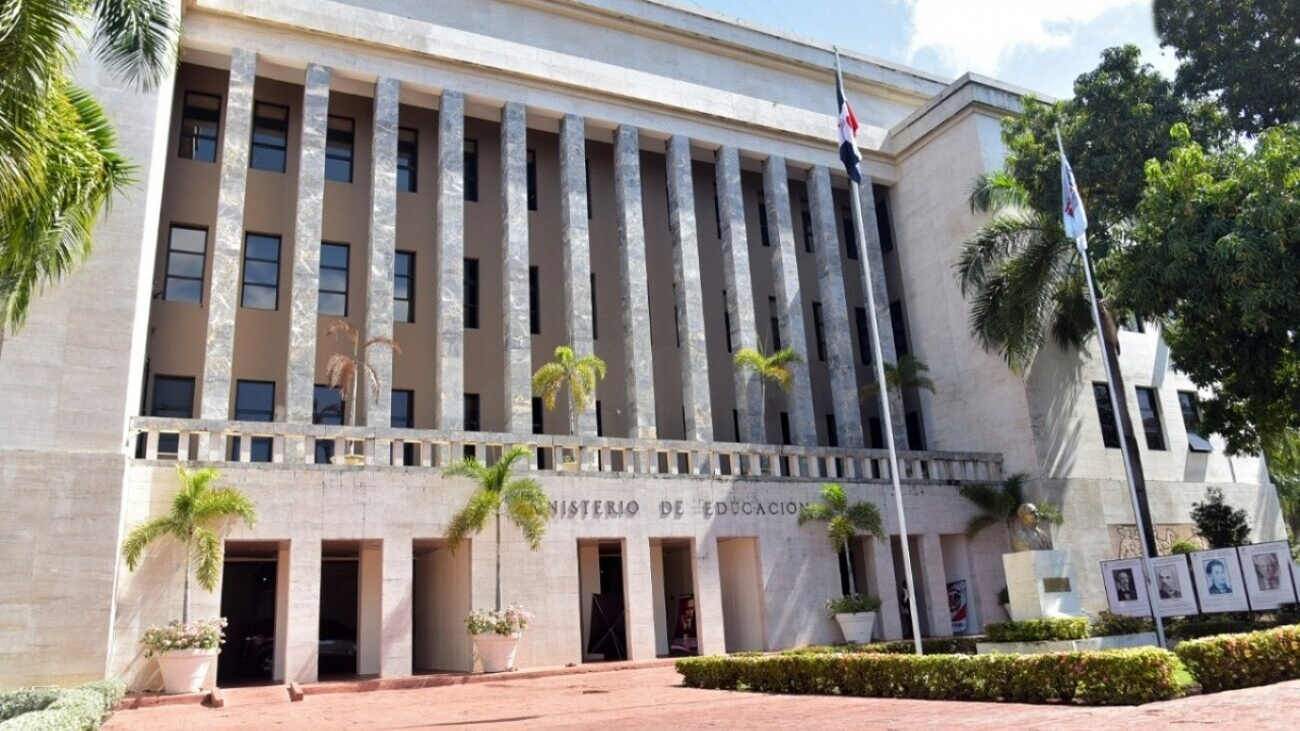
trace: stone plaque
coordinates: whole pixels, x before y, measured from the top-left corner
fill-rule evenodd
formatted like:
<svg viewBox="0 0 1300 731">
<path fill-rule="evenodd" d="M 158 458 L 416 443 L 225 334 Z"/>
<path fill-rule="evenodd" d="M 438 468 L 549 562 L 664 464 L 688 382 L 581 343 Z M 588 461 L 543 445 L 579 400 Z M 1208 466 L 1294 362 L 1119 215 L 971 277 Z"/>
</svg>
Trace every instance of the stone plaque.
<svg viewBox="0 0 1300 731">
<path fill-rule="evenodd" d="M 1050 577 L 1042 579 L 1043 589 L 1044 593 L 1068 593 L 1072 590 L 1069 577 Z"/>
</svg>

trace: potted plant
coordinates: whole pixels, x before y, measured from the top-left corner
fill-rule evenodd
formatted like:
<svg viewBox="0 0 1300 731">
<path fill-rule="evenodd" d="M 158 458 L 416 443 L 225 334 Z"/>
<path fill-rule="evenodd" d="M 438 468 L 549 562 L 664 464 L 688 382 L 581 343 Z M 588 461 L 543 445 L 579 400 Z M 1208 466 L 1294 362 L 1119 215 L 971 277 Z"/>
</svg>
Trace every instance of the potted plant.
<svg viewBox="0 0 1300 731">
<path fill-rule="evenodd" d="M 864 644 L 870 641 L 876 617 L 875 613 L 880 604 L 879 599 L 858 593 L 849 542 L 860 531 L 865 531 L 878 538 L 884 534 L 881 514 L 874 504 L 867 502 L 849 503 L 843 488 L 837 483 L 825 483 L 822 487 L 819 502 L 809 503 L 802 508 L 798 516 L 799 526 L 811 521 L 827 522 L 829 539 L 836 554 L 843 552 L 847 559 L 850 594 L 832 599 L 827 602 L 827 611 L 839 624 L 846 640 L 853 643 Z"/>
<path fill-rule="evenodd" d="M 395 354 L 401 354 L 401 348 L 392 338 L 381 336 L 372 337 L 361 343 L 360 333 L 345 320 L 338 319 L 332 322 L 325 334 L 337 337 L 341 334 L 351 343 L 352 354 L 338 353 L 331 356 L 326 367 L 326 379 L 328 387 L 338 389 L 341 398 L 347 406 L 345 424 L 355 427 L 359 381 L 363 378 L 367 381 L 373 402 L 377 402 L 380 390 L 380 381 L 377 373 L 371 365 L 364 360 L 365 354 L 372 346 L 386 346 Z M 340 457 L 335 457 L 333 461 L 354 465 L 365 464 L 365 455 L 350 452 Z"/>
<path fill-rule="evenodd" d="M 452 517 L 445 536 L 448 549 L 454 554 L 468 535 L 481 533 L 490 517 L 495 518 L 495 607 L 493 611 L 476 610 L 469 615 L 466 624 L 485 672 L 499 672 L 512 669 L 519 639 L 533 616 L 516 604 L 502 609 L 501 556 L 501 533 L 502 511 L 520 529 L 531 550 L 538 550 L 550 515 L 546 496 L 540 484 L 532 478 L 510 478 L 513 463 L 532 454 L 528 447 L 516 446 L 509 450 L 489 469 L 472 457 L 453 464 L 444 470 L 443 477 L 468 477 L 478 484 L 466 505 Z"/>
<path fill-rule="evenodd" d="M 570 395 L 570 435 L 576 435 L 578 416 L 588 409 L 598 380 L 603 380 L 606 374 L 606 363 L 593 353 L 577 358 L 573 349 L 566 346 L 558 346 L 554 352 L 555 360 L 544 365 L 535 372 L 532 378 L 533 395 L 541 397 L 546 410 L 552 411 L 556 408 L 558 395 L 561 390 L 567 387 Z"/>
<path fill-rule="evenodd" d="M 220 647 L 225 619 L 219 618 L 190 623 L 190 582 L 192 573 L 201 588 L 210 592 L 215 590 L 223 564 L 222 541 L 214 527 L 230 518 L 241 517 L 250 528 L 256 523 L 256 513 L 250 498 L 234 488 L 211 486 L 220 474 L 212 468 L 189 471 L 178 465 L 177 470 L 180 487 L 173 498 L 171 514 L 144 522 L 132 529 L 121 546 L 129 571 L 136 569 L 147 546 L 163 536 L 170 536 L 183 545 L 185 558 L 182 618 L 163 627 L 150 627 L 142 638 L 147 657 L 158 656 L 166 693 L 198 692 Z"/>
<path fill-rule="evenodd" d="M 765 424 L 766 392 L 769 381 L 788 394 L 794 386 L 794 376 L 793 367 L 804 360 L 793 347 L 787 347 L 769 355 L 763 353 L 761 339 L 758 348 L 742 348 L 736 352 L 732 363 L 741 372 L 751 372 L 757 377 L 760 388 L 760 411 L 757 417 L 760 428 Z M 765 429 L 759 433 L 761 438 L 766 438 L 761 435 L 765 433 Z"/>
</svg>

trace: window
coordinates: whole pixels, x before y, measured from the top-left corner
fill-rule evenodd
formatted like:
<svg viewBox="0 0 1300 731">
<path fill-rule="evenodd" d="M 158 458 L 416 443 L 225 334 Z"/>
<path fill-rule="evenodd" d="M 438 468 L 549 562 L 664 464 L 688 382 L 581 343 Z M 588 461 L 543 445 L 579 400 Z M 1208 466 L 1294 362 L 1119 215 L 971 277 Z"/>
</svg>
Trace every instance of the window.
<svg viewBox="0 0 1300 731">
<path fill-rule="evenodd" d="M 1180 392 L 1178 394 L 1180 408 L 1189 443 L 1189 449 L 1193 452 L 1212 452 L 1212 447 L 1206 438 L 1201 435 L 1201 430 L 1198 400 L 1195 392 Z"/>
<path fill-rule="evenodd" d="M 673 303 L 674 325 L 676 341 L 676 345 L 680 348 L 681 342 L 680 318 L 679 313 L 678 295 L 676 283 L 672 283 L 673 299 Z"/>
<path fill-rule="evenodd" d="M 465 139 L 464 144 L 463 164 L 464 170 L 463 179 L 464 193 L 464 201 L 478 202 L 478 154 L 477 141 L 472 139 Z"/>
<path fill-rule="evenodd" d="M 344 424 L 344 403 L 339 390 L 325 385 L 315 384 L 314 391 L 312 424 L 340 425 Z M 315 439 L 315 464 L 328 464 L 334 456 L 334 442 L 329 439 Z"/>
<path fill-rule="evenodd" d="M 329 115 L 327 122 L 325 179 L 339 182 L 352 183 L 354 144 L 354 131 L 355 123 L 353 119 L 339 116 Z"/>
<path fill-rule="evenodd" d="M 811 214 L 807 207 L 807 201 L 802 201 L 801 222 L 803 233 L 805 253 L 813 253 L 813 232 Z"/>
<path fill-rule="evenodd" d="M 734 441 L 739 442 L 741 441 L 739 430 L 738 409 L 732 409 Z"/>
<path fill-rule="evenodd" d="M 855 318 L 858 341 L 858 348 L 862 365 L 870 365 L 872 362 L 872 357 L 873 347 L 870 338 L 870 331 L 866 308 L 864 307 L 855 307 Z"/>
<path fill-rule="evenodd" d="M 190 302 L 202 302 L 207 229 L 173 225 L 169 232 L 164 294 L 164 299 L 169 301 Z"/>
<path fill-rule="evenodd" d="M 882 418 L 873 416 L 868 418 L 868 435 L 869 439 L 868 444 L 869 448 L 876 449 L 882 449 L 886 447 Z"/>
<path fill-rule="evenodd" d="M 407 128 L 399 128 L 397 146 L 397 190 L 407 192 L 417 192 L 418 184 L 418 130 Z"/>
<path fill-rule="evenodd" d="M 287 155 L 288 107 L 264 102 L 256 102 L 254 109 L 253 132 L 250 154 L 250 167 L 254 169 L 284 173 Z"/>
<path fill-rule="evenodd" d="M 1153 388 L 1145 387 L 1136 387 L 1136 394 L 1147 442 L 1148 450 L 1165 450 L 1166 446 L 1159 414 L 1158 400 L 1156 392 Z"/>
<path fill-rule="evenodd" d="M 390 426 L 394 428 L 410 429 L 414 428 L 413 411 L 413 391 L 393 389 L 391 401 Z M 419 461 L 418 449 L 419 445 L 415 443 L 403 443 L 403 465 L 416 465 Z"/>
<path fill-rule="evenodd" d="M 191 377 L 177 377 L 157 375 L 154 379 L 151 416 L 192 419 L 193 413 L 195 379 Z M 179 434 L 160 434 L 158 438 L 158 454 L 174 455 L 178 452 Z"/>
<path fill-rule="evenodd" d="M 910 351 L 907 339 L 907 333 L 905 325 L 901 300 L 894 300 L 890 305 L 891 324 L 894 337 L 896 356 L 900 356 L 907 355 Z"/>
<path fill-rule="evenodd" d="M 769 297 L 768 300 L 770 316 L 770 337 L 772 344 L 772 352 L 780 351 L 782 347 L 779 318 L 775 297 Z"/>
<path fill-rule="evenodd" d="M 463 418 L 464 418 L 464 431 L 481 431 L 480 416 L 480 394 L 466 393 L 463 400 L 464 408 Z"/>
<path fill-rule="evenodd" d="M 594 272 L 590 272 L 590 300 L 592 324 L 592 334 L 593 340 L 598 339 L 597 303 L 596 288 L 596 276 Z"/>
<path fill-rule="evenodd" d="M 347 316 L 349 253 L 349 246 L 345 244 L 322 243 L 320 255 L 320 275 L 318 293 L 318 315 Z"/>
<path fill-rule="evenodd" d="M 540 334 L 540 282 L 539 267 L 535 266 L 530 266 L 529 271 L 529 312 L 530 334 Z"/>
<path fill-rule="evenodd" d="M 599 437 L 603 436 L 603 426 L 602 403 L 600 400 L 595 400 L 595 407 L 596 429 L 598 438 Z"/>
<path fill-rule="evenodd" d="M 235 419 L 241 421 L 268 422 L 273 421 L 275 395 L 275 382 L 238 380 L 236 384 L 236 396 Z M 272 439 L 268 437 L 252 437 L 250 448 L 250 462 L 272 462 Z M 234 437 L 232 441 L 231 461 L 237 461 L 241 450 L 240 437 Z"/>
<path fill-rule="evenodd" d="M 792 445 L 789 415 L 788 412 L 780 412 L 779 416 L 782 445 Z"/>
<path fill-rule="evenodd" d="M 394 322 L 410 323 L 415 321 L 414 300 L 414 264 L 415 254 L 412 252 L 396 251 L 394 265 Z"/>
<path fill-rule="evenodd" d="M 220 119 L 221 97 L 197 92 L 185 92 L 180 134 L 179 157 L 204 162 L 216 162 L 217 147 Z"/>
<path fill-rule="evenodd" d="M 847 212 L 843 212 L 842 224 L 844 232 L 847 258 L 851 260 L 858 260 L 859 256 L 856 238 L 856 230 L 852 219 L 848 216 Z"/>
<path fill-rule="evenodd" d="M 726 339 L 726 346 L 727 352 L 732 352 L 733 348 L 729 306 L 727 298 L 727 290 L 723 289 L 723 299 L 724 328 Z"/>
<path fill-rule="evenodd" d="M 590 221 L 593 217 L 592 208 L 590 165 L 590 158 L 584 158 L 585 188 L 585 197 L 587 212 L 587 216 Z"/>
<path fill-rule="evenodd" d="M 1106 383 L 1093 383 L 1093 389 L 1103 440 L 1104 446 L 1108 448 L 1120 448 L 1120 443 L 1118 429 L 1108 387 Z"/>
<path fill-rule="evenodd" d="M 246 238 L 241 306 L 254 309 L 278 310 L 278 290 L 280 247 L 280 236 L 248 233 Z"/>
<path fill-rule="evenodd" d="M 922 425 L 920 413 L 916 411 L 912 411 L 905 414 L 905 423 L 909 449 L 914 450 L 926 450 L 924 435 L 924 430 Z"/>
<path fill-rule="evenodd" d="M 878 232 L 881 244 L 882 254 L 892 251 L 894 247 L 892 235 L 892 226 L 888 203 L 888 193 L 886 188 L 879 186 L 873 186 L 873 190 Z"/>
<path fill-rule="evenodd" d="M 812 309 L 816 350 L 819 361 L 826 361 L 826 351 L 825 330 L 823 316 L 822 306 L 820 302 L 812 302 Z"/>
<path fill-rule="evenodd" d="M 722 230 L 720 214 L 719 200 L 715 189 L 713 195 L 713 199 L 715 219 L 715 225 L 717 238 L 721 239 L 722 235 Z"/>
<path fill-rule="evenodd" d="M 527 190 L 527 204 L 528 210 L 534 211 L 538 210 L 537 185 L 537 175 L 536 154 L 535 150 L 529 149 L 527 152 L 527 166 L 526 170 Z"/>
<path fill-rule="evenodd" d="M 761 239 L 761 243 L 763 247 L 770 247 L 771 245 L 766 205 L 760 202 L 758 205 L 759 217 L 759 227 Z"/>
<path fill-rule="evenodd" d="M 466 258 L 463 263 L 463 307 L 464 327 L 471 329 L 477 329 L 479 325 L 479 260 Z"/>
<path fill-rule="evenodd" d="M 828 438 L 828 447 L 838 447 L 838 437 L 836 420 L 834 414 L 825 414 L 825 420 Z"/>
<path fill-rule="evenodd" d="M 532 430 L 533 434 L 544 434 L 544 405 L 541 397 L 533 397 L 531 402 L 532 406 Z"/>
</svg>

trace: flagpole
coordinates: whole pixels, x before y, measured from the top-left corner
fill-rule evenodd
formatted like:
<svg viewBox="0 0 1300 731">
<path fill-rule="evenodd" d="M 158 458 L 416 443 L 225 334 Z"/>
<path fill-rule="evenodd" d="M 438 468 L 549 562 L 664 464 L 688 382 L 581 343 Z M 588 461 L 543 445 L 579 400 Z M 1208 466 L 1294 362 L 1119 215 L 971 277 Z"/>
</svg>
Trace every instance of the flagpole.
<svg viewBox="0 0 1300 731">
<path fill-rule="evenodd" d="M 906 519 L 903 507 L 897 455 L 883 359 L 878 329 L 876 306 L 867 239 L 864 229 L 859 183 L 850 176 L 850 197 L 854 218 L 854 224 L 861 255 L 859 259 L 861 264 L 865 291 L 865 299 L 872 313 L 868 320 L 877 384 L 877 393 L 880 400 L 884 433 L 886 440 L 891 478 L 899 527 L 909 610 L 916 655 L 923 655 L 918 609 L 910 553 Z M 843 84 L 838 47 L 834 47 L 837 87 L 843 94 Z M 837 118 L 840 112 L 837 108 Z"/>
</svg>

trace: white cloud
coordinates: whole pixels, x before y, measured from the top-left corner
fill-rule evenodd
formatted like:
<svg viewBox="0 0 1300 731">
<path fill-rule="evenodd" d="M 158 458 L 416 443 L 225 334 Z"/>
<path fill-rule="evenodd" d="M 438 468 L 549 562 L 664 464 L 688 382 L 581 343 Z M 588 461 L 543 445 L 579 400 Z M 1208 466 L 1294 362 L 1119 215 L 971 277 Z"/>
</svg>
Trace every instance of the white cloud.
<svg viewBox="0 0 1300 731">
<path fill-rule="evenodd" d="M 1017 53 L 1070 48 L 1086 26 L 1108 11 L 1135 5 L 1149 6 L 1150 0 L 999 0 L 992 2 L 973 0 L 893 0 L 911 8 L 912 37 L 907 52 L 909 62 L 913 62 L 919 53 L 929 51 L 954 75 L 970 71 L 994 76 L 1003 71 L 1003 64 Z"/>
</svg>

